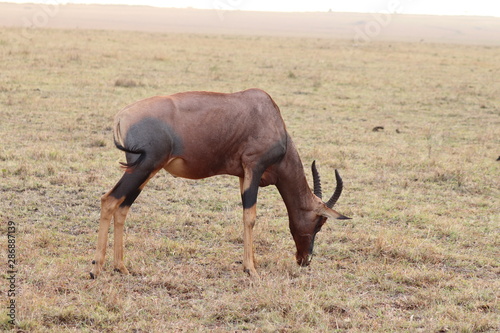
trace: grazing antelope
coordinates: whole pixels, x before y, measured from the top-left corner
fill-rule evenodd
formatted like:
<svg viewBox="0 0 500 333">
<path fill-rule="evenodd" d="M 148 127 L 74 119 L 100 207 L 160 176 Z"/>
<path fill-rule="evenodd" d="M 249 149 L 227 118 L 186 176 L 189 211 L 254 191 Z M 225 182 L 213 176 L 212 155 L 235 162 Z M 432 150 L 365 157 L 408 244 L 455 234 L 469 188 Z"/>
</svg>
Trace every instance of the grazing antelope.
<svg viewBox="0 0 500 333">
<path fill-rule="evenodd" d="M 222 174 L 227 174 L 239 177 L 243 207 L 244 241 L 243 270 L 253 277 L 258 277 L 254 264 L 253 245 L 253 229 L 256 217 L 256 205 L 259 186 L 276 185 L 288 211 L 290 230 L 296 245 L 296 261 L 301 266 L 309 265 L 312 255 L 315 236 L 328 218 L 349 219 L 332 209 L 342 192 L 342 180 L 336 170 L 337 187 L 333 195 L 325 204 L 322 200 L 320 180 L 314 161 L 312 165 L 314 193 L 309 188 L 298 153 L 287 131 L 278 107 L 266 91 L 252 89 L 230 94 L 207 92 L 188 92 L 150 98 L 139 101 L 121 110 L 115 117 L 114 130 L 115 146 L 126 153 L 125 173 L 115 186 L 101 198 L 101 212 L 97 246 L 91 278 L 96 278 L 101 271 L 104 262 L 110 221 L 114 218 L 114 269 L 122 273 L 129 273 L 123 262 L 123 243 L 124 223 L 129 209 L 147 183 L 161 168 L 178 177 L 199 179 Z"/>
</svg>

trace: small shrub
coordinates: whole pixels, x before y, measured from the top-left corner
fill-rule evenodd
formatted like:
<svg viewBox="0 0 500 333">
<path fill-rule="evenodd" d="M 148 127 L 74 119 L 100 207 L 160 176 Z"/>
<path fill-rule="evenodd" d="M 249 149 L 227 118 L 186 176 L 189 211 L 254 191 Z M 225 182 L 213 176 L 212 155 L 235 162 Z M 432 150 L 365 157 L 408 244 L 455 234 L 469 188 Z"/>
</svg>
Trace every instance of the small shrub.
<svg viewBox="0 0 500 333">
<path fill-rule="evenodd" d="M 102 139 L 97 139 L 93 140 L 90 144 L 90 147 L 98 147 L 96 148 L 105 147 L 107 142 Z"/>
<path fill-rule="evenodd" d="M 141 86 L 143 85 L 141 84 L 136 81 L 132 79 L 125 79 L 121 78 L 116 80 L 114 86 L 117 87 L 122 87 L 129 88 Z"/>
</svg>

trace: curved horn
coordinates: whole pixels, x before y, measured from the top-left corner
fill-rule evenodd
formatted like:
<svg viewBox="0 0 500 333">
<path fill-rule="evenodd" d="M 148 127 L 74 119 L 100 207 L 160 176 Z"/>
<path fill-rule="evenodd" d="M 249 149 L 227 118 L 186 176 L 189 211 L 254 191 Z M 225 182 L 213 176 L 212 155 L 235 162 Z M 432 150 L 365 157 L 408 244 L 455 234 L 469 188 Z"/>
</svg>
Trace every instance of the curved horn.
<svg viewBox="0 0 500 333">
<path fill-rule="evenodd" d="M 314 193 L 317 197 L 321 199 L 322 197 L 322 192 L 320 179 L 319 174 L 316 167 L 315 162 L 316 161 L 313 161 L 311 166 L 313 178 L 314 188 Z"/>
<path fill-rule="evenodd" d="M 342 192 L 343 186 L 343 182 L 336 168 L 335 170 L 335 174 L 337 186 L 335 191 L 331 198 L 330 198 L 326 204 L 326 205 L 328 208 L 332 208 L 339 198 Z"/>
</svg>

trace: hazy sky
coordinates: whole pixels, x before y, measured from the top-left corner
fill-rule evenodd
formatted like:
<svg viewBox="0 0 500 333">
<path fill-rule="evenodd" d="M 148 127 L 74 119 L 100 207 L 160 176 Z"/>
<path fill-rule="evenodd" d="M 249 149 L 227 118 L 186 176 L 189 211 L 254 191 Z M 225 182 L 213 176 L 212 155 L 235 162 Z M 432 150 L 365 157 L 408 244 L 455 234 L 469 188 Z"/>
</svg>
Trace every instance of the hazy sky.
<svg viewBox="0 0 500 333">
<path fill-rule="evenodd" d="M 176 7 L 183 8 L 187 7 L 211 9 L 280 11 L 326 11 L 330 10 L 344 12 L 388 12 L 443 15 L 480 15 L 500 17 L 500 1 L 494 0 L 382 0 L 332 0 L 328 1 L 324 0 L 280 1 L 262 0 L 162 0 L 71 0 L 67 1 L 59 0 L 33 0 L 29 1 L 11 0 L 3 0 L 7 2 L 24 2 L 54 4 L 79 3 L 124 4 L 148 5 L 162 7 Z"/>
</svg>

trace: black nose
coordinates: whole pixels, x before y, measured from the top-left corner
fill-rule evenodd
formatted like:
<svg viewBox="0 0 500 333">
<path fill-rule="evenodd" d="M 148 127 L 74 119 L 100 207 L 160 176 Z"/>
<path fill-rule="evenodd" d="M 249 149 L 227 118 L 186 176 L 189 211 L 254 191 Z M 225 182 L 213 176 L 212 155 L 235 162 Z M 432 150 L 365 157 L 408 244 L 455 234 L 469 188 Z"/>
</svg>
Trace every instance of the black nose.
<svg viewBox="0 0 500 333">
<path fill-rule="evenodd" d="M 307 255 L 307 257 L 305 258 L 298 258 L 297 260 L 297 264 L 302 267 L 306 267 L 309 266 L 312 258 L 312 255 Z"/>
</svg>

